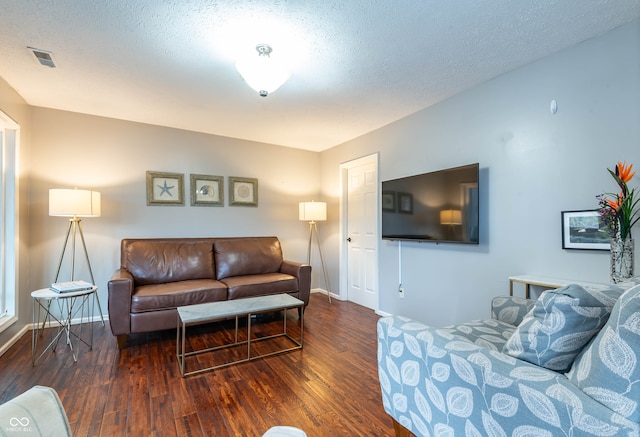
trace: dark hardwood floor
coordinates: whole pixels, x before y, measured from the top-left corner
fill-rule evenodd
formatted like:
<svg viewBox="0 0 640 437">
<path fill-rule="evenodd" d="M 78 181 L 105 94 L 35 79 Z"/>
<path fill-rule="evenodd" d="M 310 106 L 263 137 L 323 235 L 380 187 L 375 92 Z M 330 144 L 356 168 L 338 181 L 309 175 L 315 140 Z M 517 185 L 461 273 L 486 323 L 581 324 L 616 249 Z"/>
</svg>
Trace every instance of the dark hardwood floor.
<svg viewBox="0 0 640 437">
<path fill-rule="evenodd" d="M 80 346 L 77 364 L 73 362 L 69 349 L 62 342 L 55 353 L 49 353 L 33 368 L 31 364 L 31 332 L 26 334 L 0 358 L 0 404 L 35 385 L 47 385 L 56 389 L 64 405 L 75 436 L 260 436 L 272 426 L 286 425 L 301 428 L 310 436 L 394 436 L 392 420 L 383 410 L 377 373 L 376 313 L 352 303 L 334 300 L 330 306 L 325 295 L 313 294 L 305 312 L 304 349 L 297 350 L 184 378 L 180 376 L 175 355 L 175 331 L 132 336 L 127 349 L 120 352 L 108 325 L 104 328 L 98 323 L 94 324 L 94 348 Z M 232 339 L 234 322 L 222 322 L 193 327 L 187 334 L 191 346 L 199 347 Z M 256 335 L 265 335 L 282 329 L 281 314 L 265 316 L 254 323 Z M 288 328 L 295 337 L 299 333 L 297 311 L 288 311 Z M 203 356 L 195 358 L 200 366 L 207 363 Z"/>
</svg>

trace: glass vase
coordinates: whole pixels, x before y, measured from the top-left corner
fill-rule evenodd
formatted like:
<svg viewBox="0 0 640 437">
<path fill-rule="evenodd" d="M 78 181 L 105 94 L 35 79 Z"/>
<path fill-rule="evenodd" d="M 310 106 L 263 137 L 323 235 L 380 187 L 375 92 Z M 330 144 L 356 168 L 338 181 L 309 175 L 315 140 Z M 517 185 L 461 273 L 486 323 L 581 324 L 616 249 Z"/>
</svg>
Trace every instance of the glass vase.
<svg viewBox="0 0 640 437">
<path fill-rule="evenodd" d="M 634 241 L 629 235 L 625 240 L 617 237 L 611 239 L 611 279 L 613 283 L 619 283 L 625 281 L 633 276 L 634 266 Z"/>
</svg>

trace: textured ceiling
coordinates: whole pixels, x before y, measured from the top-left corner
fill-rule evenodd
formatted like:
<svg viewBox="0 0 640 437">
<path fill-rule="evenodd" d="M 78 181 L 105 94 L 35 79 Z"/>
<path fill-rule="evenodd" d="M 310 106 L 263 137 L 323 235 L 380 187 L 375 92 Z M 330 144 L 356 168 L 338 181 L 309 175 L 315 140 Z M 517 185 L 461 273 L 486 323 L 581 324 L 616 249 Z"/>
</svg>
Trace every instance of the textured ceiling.
<svg viewBox="0 0 640 437">
<path fill-rule="evenodd" d="M 31 105 L 110 117 L 318 151 L 350 140 L 515 68 L 605 32 L 640 16 L 640 0 L 547 0 L 525 1 L 503 0 L 189 0 L 0 0 L 0 75 Z M 294 76 L 270 97 L 262 98 L 245 84 L 234 68 L 235 59 L 243 53 L 254 52 L 256 43 L 269 43 L 277 56 L 290 64 Z M 56 69 L 40 66 L 26 46 L 52 51 Z"/>
</svg>

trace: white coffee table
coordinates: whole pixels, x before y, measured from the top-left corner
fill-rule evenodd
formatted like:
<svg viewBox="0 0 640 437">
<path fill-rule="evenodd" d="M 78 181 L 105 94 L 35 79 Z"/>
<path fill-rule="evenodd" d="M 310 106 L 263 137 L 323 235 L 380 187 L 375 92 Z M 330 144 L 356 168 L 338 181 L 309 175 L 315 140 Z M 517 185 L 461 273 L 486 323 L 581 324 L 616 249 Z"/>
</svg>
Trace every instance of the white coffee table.
<svg viewBox="0 0 640 437">
<path fill-rule="evenodd" d="M 89 339 L 82 338 L 83 325 L 88 322 L 93 314 L 94 306 L 94 296 L 97 291 L 98 287 L 94 286 L 90 289 L 72 292 L 58 293 L 47 288 L 34 291 L 30 294 L 34 302 L 32 310 L 32 365 L 35 366 L 36 362 L 50 349 L 55 350 L 60 339 L 64 334 L 66 342 L 71 350 L 74 362 L 77 362 L 77 346 L 82 342 L 92 350 L 93 336 L 93 324 L 89 322 Z M 47 345 L 36 359 L 36 355 L 38 344 L 38 340 L 47 324 L 52 328 L 58 328 Z M 71 329 L 72 321 L 78 314 L 81 317 L 77 333 Z M 53 306 L 59 311 L 52 313 L 52 305 L 55 301 L 57 305 Z M 75 338 L 76 348 L 72 345 Z M 44 311 L 44 318 L 41 317 Z"/>
<path fill-rule="evenodd" d="M 303 332 L 304 302 L 287 294 L 263 296 L 178 307 L 177 325 L 176 354 L 182 377 L 252 360 L 303 348 Z M 235 342 L 216 347 L 186 352 L 186 328 L 191 325 L 232 318 L 235 317 Z M 247 357 L 241 359 L 185 373 L 185 359 L 191 356 L 237 346 L 247 343 Z M 252 315 L 269 312 L 284 310 L 283 325 L 283 332 L 275 335 L 251 339 L 251 333 Z M 251 356 L 251 344 L 263 340 L 272 339 L 278 337 L 287 337 L 295 346 L 256 356 Z M 287 331 L 287 310 L 299 308 L 300 319 L 300 335 L 299 339 L 292 338 Z M 247 340 L 238 342 L 238 318 L 247 316 Z"/>
</svg>

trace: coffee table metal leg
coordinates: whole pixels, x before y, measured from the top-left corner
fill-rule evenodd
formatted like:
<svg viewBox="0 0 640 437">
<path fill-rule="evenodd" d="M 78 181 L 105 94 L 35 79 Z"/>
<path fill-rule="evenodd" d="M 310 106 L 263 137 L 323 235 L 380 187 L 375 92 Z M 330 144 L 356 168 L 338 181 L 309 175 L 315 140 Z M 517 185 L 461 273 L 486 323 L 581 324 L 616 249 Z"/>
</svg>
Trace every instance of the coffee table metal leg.
<svg viewBox="0 0 640 437">
<path fill-rule="evenodd" d="M 183 322 L 178 313 L 177 317 L 176 340 L 176 355 L 178 362 L 181 376 L 185 377 L 185 362 L 186 354 L 185 350 L 186 340 L 186 323 Z"/>
<path fill-rule="evenodd" d="M 248 346 L 247 353 L 247 359 L 250 360 L 251 354 L 250 356 L 251 348 L 251 314 L 248 314 L 247 319 L 247 348 Z"/>
<path fill-rule="evenodd" d="M 181 360 L 180 355 L 180 347 L 179 349 L 180 341 L 180 319 L 179 314 L 177 314 L 176 335 L 176 357 L 178 361 L 179 369 L 180 367 Z"/>
<path fill-rule="evenodd" d="M 181 323 L 182 337 L 181 341 L 182 349 L 181 371 L 181 372 L 184 377 L 185 370 L 185 366 L 186 346 L 186 327 L 185 323 Z"/>
</svg>

